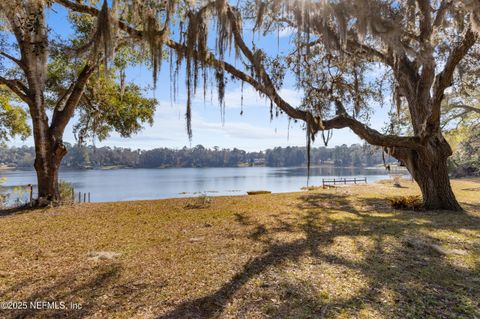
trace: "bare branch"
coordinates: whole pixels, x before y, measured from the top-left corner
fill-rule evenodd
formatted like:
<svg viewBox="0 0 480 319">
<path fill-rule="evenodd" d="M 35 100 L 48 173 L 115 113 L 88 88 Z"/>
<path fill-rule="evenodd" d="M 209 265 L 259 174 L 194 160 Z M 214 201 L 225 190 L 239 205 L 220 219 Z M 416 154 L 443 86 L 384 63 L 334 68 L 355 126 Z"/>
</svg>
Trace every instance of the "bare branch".
<svg viewBox="0 0 480 319">
<path fill-rule="evenodd" d="M 480 108 L 467 105 L 463 104 L 452 104 L 448 106 L 451 108 L 464 109 L 467 113 L 472 112 L 474 112 L 480 114 Z"/>
<path fill-rule="evenodd" d="M 350 54 L 355 51 L 364 52 L 370 57 L 376 58 L 380 62 L 384 63 L 390 67 L 394 68 L 394 64 L 393 57 L 370 46 L 361 43 L 356 40 L 352 39 L 347 39 L 346 48 L 343 48 L 340 44 L 340 40 L 337 33 L 335 33 L 329 25 L 323 25 L 324 32 L 328 32 L 329 38 L 335 41 L 337 48 L 347 54 Z M 290 27 L 296 27 L 296 25 L 291 21 L 285 18 L 280 18 L 275 21 L 286 23 Z M 313 46 L 322 43 L 322 39 L 318 39 L 307 44 L 309 46 Z"/>
<path fill-rule="evenodd" d="M 452 4 L 452 0 L 442 0 L 442 1 L 437 11 L 434 22 L 433 23 L 434 28 L 440 27 L 442 24 L 446 13 L 449 8 Z"/>
<path fill-rule="evenodd" d="M 63 6 L 76 12 L 88 14 L 94 16 L 98 16 L 100 11 L 94 7 L 93 7 L 76 2 L 74 2 L 67 0 L 55 0 L 55 2 Z M 120 20 L 119 19 L 118 24 L 120 29 L 126 32 L 136 39 L 142 39 L 142 31 L 137 30 Z"/>
<path fill-rule="evenodd" d="M 24 64 L 18 59 L 5 52 L 1 50 L 0 51 L 0 55 L 1 55 L 7 58 L 15 63 L 20 67 L 23 69 L 24 69 Z"/>
<path fill-rule="evenodd" d="M 21 99 L 27 104 L 32 103 L 30 99 L 27 95 L 27 89 L 23 83 L 19 80 L 15 79 L 7 79 L 3 77 L 0 76 L 0 86 L 1 84 L 5 85 Z"/>
<path fill-rule="evenodd" d="M 435 77 L 432 107 L 432 112 L 428 120 L 429 124 L 433 129 L 438 128 L 441 110 L 441 103 L 444 97 L 444 92 L 447 87 L 451 86 L 455 69 L 460 62 L 466 55 L 471 47 L 475 44 L 478 39 L 478 35 L 470 28 L 468 28 L 462 40 L 457 46 L 453 48 L 446 62 L 444 69 Z"/>
<path fill-rule="evenodd" d="M 441 128 L 444 129 L 446 128 L 448 124 L 449 124 L 453 121 L 460 118 L 460 119 L 465 118 L 463 117 L 469 113 L 470 112 L 466 110 L 460 113 L 456 114 L 455 114 L 446 118 L 442 121 Z"/>
</svg>

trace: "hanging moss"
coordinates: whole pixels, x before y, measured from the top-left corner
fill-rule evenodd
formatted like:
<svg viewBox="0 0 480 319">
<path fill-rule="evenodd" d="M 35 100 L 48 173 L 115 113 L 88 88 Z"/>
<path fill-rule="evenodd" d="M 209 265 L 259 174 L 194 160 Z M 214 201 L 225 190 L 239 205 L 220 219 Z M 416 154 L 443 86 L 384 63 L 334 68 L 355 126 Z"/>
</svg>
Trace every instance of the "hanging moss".
<svg viewBox="0 0 480 319">
<path fill-rule="evenodd" d="M 241 110 L 240 115 L 243 115 L 243 109 L 244 93 L 244 81 L 241 81 Z"/>
<path fill-rule="evenodd" d="M 223 69 L 217 68 L 215 71 L 215 76 L 217 88 L 218 98 L 218 104 L 220 105 L 222 125 L 225 121 L 225 103 L 224 99 L 225 95 L 225 72 Z"/>
<path fill-rule="evenodd" d="M 306 128 L 306 138 L 307 158 L 307 188 L 309 185 L 310 174 L 311 160 L 311 148 L 312 136 L 310 130 L 311 132 L 311 127 L 309 123 L 307 121 Z"/>
</svg>

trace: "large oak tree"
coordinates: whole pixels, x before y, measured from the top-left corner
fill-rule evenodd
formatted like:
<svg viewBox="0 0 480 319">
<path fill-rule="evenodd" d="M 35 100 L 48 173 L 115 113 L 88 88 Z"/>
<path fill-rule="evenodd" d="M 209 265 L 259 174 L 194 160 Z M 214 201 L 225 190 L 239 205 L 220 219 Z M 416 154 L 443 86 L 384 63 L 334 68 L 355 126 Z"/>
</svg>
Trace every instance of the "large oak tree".
<svg viewBox="0 0 480 319">
<path fill-rule="evenodd" d="M 38 205 L 44 205 L 59 200 L 58 175 L 61 161 L 67 151 L 63 141 L 63 133 L 77 110 L 79 115 L 79 122 L 74 126 L 79 139 L 95 135 L 105 139 L 110 131 L 115 130 L 123 136 L 127 136 L 139 130 L 144 122 L 152 122 L 156 101 L 153 99 L 143 98 L 141 89 L 133 83 L 126 84 L 124 70 L 129 59 L 114 58 L 114 51 L 125 47 L 124 36 L 114 33 L 114 28 L 110 26 L 110 16 L 105 5 L 97 17 L 70 15 L 73 26 L 71 30 L 75 33 L 75 38 L 55 37 L 55 33 L 48 24 L 46 14 L 52 5 L 52 1 L 40 0 L 14 0 L 0 2 L 1 39 L 0 44 L 0 88 L 9 92 L 1 98 L 8 101 L 1 106 L 12 105 L 10 95 L 15 95 L 20 102 L 27 105 L 32 124 L 35 147 L 35 168 L 37 173 L 38 191 Z M 118 82 L 114 76 L 114 69 L 121 70 Z M 64 20 L 64 27 L 68 26 L 69 22 Z M 130 56 L 127 46 L 125 56 Z M 101 48 L 97 45 L 101 42 L 105 45 Z M 108 69 L 106 61 L 111 62 Z M 60 33 L 66 30 L 55 30 Z"/>
<path fill-rule="evenodd" d="M 168 9 L 159 9 L 155 2 L 136 0 L 126 6 L 137 10 L 119 18 L 118 26 L 137 40 L 148 43 L 152 49 L 154 64 L 158 62 L 158 54 L 166 45 L 177 58 L 173 64 L 179 67 L 181 60 L 186 60 L 187 88 L 187 128 L 190 135 L 191 95 L 195 90 L 200 69 L 206 78 L 206 66 L 214 69 L 221 104 L 225 87 L 225 73 L 251 85 L 260 93 L 270 99 L 275 106 L 291 118 L 306 122 L 308 139 L 325 130 L 348 128 L 370 144 L 380 146 L 406 166 L 421 189 L 425 209 L 462 210 L 451 189 L 447 168 L 447 158 L 453 153 L 442 133 L 441 123 L 442 103 L 446 91 L 456 80 L 456 71 L 462 62 L 478 63 L 469 53 L 478 49 L 477 43 L 480 26 L 480 3 L 475 0 L 454 1 L 448 0 L 335 0 L 312 1 L 277 0 L 240 2 L 236 7 L 224 0 L 191 3 L 177 11 L 175 1 L 169 1 Z M 399 114 L 406 112 L 411 134 L 403 134 L 392 125 L 388 131 L 380 132 L 368 126 L 364 115 L 378 97 L 386 93 L 390 94 Z M 265 33 L 287 28 L 293 31 L 294 44 L 289 53 L 270 57 L 254 43 L 248 45 L 241 27 L 245 25 Z M 278 93 L 285 69 L 293 70 L 299 87 L 305 94 L 302 105 L 291 105 Z M 97 15 L 98 8 L 66 0 L 55 0 L 72 10 Z M 172 12 L 178 12 L 182 21 L 175 34 L 180 35 L 178 39 L 169 38 Z M 236 56 L 244 67 L 237 67 L 225 61 L 225 52 L 232 47 L 236 50 Z M 208 23 L 216 21 L 215 48 L 209 48 L 208 33 L 212 28 Z"/>
</svg>

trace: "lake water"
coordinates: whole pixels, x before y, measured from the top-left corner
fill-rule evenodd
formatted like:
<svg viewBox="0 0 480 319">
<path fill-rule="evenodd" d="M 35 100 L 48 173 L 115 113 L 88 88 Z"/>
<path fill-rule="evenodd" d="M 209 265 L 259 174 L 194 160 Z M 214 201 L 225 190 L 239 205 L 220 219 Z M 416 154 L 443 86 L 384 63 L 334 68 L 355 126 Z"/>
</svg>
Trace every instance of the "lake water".
<svg viewBox="0 0 480 319">
<path fill-rule="evenodd" d="M 268 190 L 274 192 L 285 192 L 298 191 L 307 184 L 306 168 L 241 167 L 239 168 L 180 168 L 158 169 L 71 170 L 65 169 L 60 172 L 60 178 L 73 184 L 76 192 L 90 192 L 92 202 L 120 201 L 195 196 L 201 193 L 205 193 L 210 196 L 221 195 L 242 195 L 251 190 Z M 322 178 L 366 177 L 369 183 L 382 179 L 390 178 L 387 171 L 383 169 L 316 167 L 311 169 L 309 185 L 322 185 Z M 4 186 L 16 186 L 32 184 L 36 185 L 36 176 L 33 170 L 11 170 L 7 171 L 0 171 L 0 177 L 7 177 Z"/>
</svg>

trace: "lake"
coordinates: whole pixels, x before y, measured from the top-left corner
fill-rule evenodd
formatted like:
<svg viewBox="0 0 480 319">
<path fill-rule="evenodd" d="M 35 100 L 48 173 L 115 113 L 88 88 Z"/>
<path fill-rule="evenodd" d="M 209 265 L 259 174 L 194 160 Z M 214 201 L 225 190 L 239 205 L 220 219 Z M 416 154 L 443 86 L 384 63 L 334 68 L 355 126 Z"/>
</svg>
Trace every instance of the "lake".
<svg viewBox="0 0 480 319">
<path fill-rule="evenodd" d="M 91 201 L 96 202 L 121 201 L 194 196 L 204 193 L 210 196 L 221 195 L 242 195 L 251 190 L 268 190 L 274 192 L 287 192 L 298 191 L 307 184 L 306 168 L 243 167 L 236 168 L 179 168 L 157 169 L 120 169 L 104 170 L 100 169 L 84 170 L 63 169 L 60 173 L 60 178 L 73 184 L 76 192 L 91 192 Z M 366 177 L 369 183 L 390 177 L 385 169 L 356 168 L 313 167 L 311 173 L 309 185 L 322 185 L 322 178 L 345 177 Z M 14 186 L 36 184 L 36 176 L 34 170 L 6 170 L 0 172 L 0 177 L 7 177 L 4 186 Z"/>
</svg>

